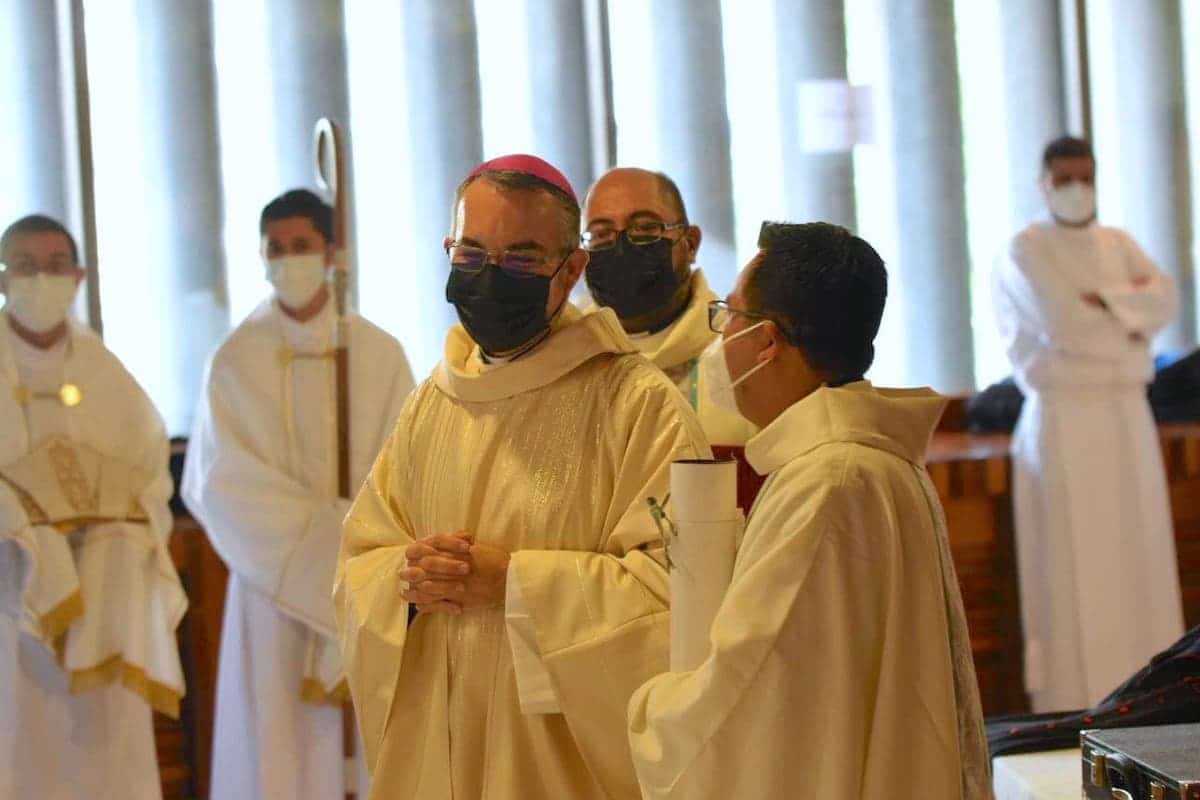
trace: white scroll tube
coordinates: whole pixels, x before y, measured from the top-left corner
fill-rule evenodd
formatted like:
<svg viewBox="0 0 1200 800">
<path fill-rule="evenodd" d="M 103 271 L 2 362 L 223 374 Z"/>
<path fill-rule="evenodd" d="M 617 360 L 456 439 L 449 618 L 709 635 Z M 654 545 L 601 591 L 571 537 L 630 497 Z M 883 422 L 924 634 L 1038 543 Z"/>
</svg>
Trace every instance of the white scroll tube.
<svg viewBox="0 0 1200 800">
<path fill-rule="evenodd" d="M 713 621 L 730 583 L 736 554 L 736 543 L 743 521 L 736 504 L 737 470 L 735 461 L 691 460 L 672 462 L 670 476 L 671 490 L 670 515 L 676 531 L 671 541 L 671 671 L 690 671 L 700 666 L 708 656 L 710 631 Z"/>
</svg>

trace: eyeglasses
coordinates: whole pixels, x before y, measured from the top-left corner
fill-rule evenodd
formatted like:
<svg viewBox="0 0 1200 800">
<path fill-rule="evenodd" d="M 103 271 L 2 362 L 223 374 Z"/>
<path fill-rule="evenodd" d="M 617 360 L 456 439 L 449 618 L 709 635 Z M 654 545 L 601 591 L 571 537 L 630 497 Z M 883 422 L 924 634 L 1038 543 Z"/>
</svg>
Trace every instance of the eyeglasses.
<svg viewBox="0 0 1200 800">
<path fill-rule="evenodd" d="M 456 242 L 447 247 L 451 268 L 469 274 L 479 274 L 487 264 L 492 264 L 511 276 L 521 278 L 531 278 L 539 276 L 539 268 L 548 263 L 552 263 L 554 259 L 534 250 L 489 250 Z"/>
<path fill-rule="evenodd" d="M 737 314 L 754 319 L 766 320 L 771 319 L 768 315 L 756 312 L 732 308 L 727 302 L 718 300 L 708 302 L 708 322 L 710 330 L 716 333 L 723 333 L 733 316 Z"/>
<path fill-rule="evenodd" d="M 644 221 L 629 226 L 623 230 L 607 227 L 590 229 L 582 234 L 582 241 L 584 248 L 590 251 L 606 250 L 613 247 L 622 232 L 626 233 L 630 242 L 635 245 L 649 245 L 663 238 L 666 232 L 687 228 L 687 222 L 669 224 L 657 221 Z"/>
<path fill-rule="evenodd" d="M 75 264 L 60 259 L 56 259 L 44 264 L 40 265 L 30 259 L 19 258 L 5 265 L 8 273 L 15 277 L 32 277 L 40 273 L 52 276 L 65 276 L 74 275 L 78 269 Z"/>
</svg>

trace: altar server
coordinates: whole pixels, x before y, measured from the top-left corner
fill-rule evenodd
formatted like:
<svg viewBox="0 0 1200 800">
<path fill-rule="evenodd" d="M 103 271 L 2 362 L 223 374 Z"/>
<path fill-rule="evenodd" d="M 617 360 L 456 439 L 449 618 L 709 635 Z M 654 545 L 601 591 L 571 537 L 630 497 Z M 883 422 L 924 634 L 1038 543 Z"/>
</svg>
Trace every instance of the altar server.
<svg viewBox="0 0 1200 800">
<path fill-rule="evenodd" d="M 928 390 L 881 391 L 862 378 L 870 363 L 887 290 L 883 262 L 867 243 L 835 225 L 764 225 L 757 256 L 746 266 L 728 302 L 711 304 L 713 328 L 724 334 L 701 358 L 713 375 L 714 399 L 743 413 L 763 429 L 747 444 L 747 459 L 767 480 L 748 521 L 727 593 L 710 631 L 711 655 L 694 671 L 661 674 L 637 690 L 628 708 L 633 753 L 644 798 L 990 798 L 988 759 L 968 633 L 939 500 L 924 467 L 926 447 L 945 400 Z"/>
<path fill-rule="evenodd" d="M 341 800 L 346 790 L 343 773 L 342 703 L 347 693 L 335 636 L 332 589 L 341 525 L 350 501 L 337 498 L 334 338 L 335 314 L 327 280 L 333 257 L 332 209 L 306 189 L 283 193 L 264 208 L 260 223 L 262 260 L 274 292 L 241 323 L 211 357 L 185 465 L 182 496 L 231 572 L 225 601 L 213 751 L 212 792 L 214 798 L 286 798 L 298 800 Z M 411 372 L 398 341 L 353 312 L 349 315 L 350 449 L 352 485 L 359 485 L 389 433 L 412 384 Z"/>
<path fill-rule="evenodd" d="M 1175 284 L 1124 231 L 1096 223 L 1095 162 L 1089 143 L 1067 137 L 1049 144 L 1044 154 L 1041 186 L 1050 214 L 1019 232 L 995 270 L 993 296 L 998 323 L 1025 400 L 1012 445 L 1017 545 L 1027 687 L 1035 711 L 1064 710 L 1093 706 L 1183 632 L 1182 606 L 1163 459 L 1145 388 L 1153 375 L 1150 339 L 1178 313 Z"/>
<path fill-rule="evenodd" d="M 15 221 L 0 238 L 0 287 L 7 299 L 0 317 L 0 799 L 150 800 L 161 796 L 152 711 L 177 717 L 185 686 L 174 634 L 186 608 L 186 599 L 166 547 L 172 524 L 168 442 L 161 418 L 141 388 L 99 338 L 69 317 L 69 309 L 84 274 L 73 239 L 60 223 L 39 215 Z"/>
</svg>

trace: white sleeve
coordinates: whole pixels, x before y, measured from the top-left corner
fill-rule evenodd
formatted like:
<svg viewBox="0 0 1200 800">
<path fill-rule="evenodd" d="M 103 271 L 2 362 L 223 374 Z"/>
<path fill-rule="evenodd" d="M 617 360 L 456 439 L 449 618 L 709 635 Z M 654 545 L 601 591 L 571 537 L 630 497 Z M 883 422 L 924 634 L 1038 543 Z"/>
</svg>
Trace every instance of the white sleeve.
<svg viewBox="0 0 1200 800">
<path fill-rule="evenodd" d="M 1131 281 L 1117 286 L 1103 289 L 1098 292 L 1112 313 L 1127 331 L 1149 338 L 1171 321 L 1178 313 L 1178 295 L 1175 282 L 1171 276 L 1157 266 L 1132 239 L 1126 237 L 1124 241 Z"/>
<path fill-rule="evenodd" d="M 505 615 L 521 709 L 524 714 L 544 714 L 561 713 L 559 702 L 552 685 L 550 676 L 537 646 L 534 623 L 520 585 L 514 572 L 510 572 L 506 582 Z"/>
<path fill-rule="evenodd" d="M 281 611 L 332 639 L 337 635 L 331 594 L 342 520 L 349 505 L 344 501 L 316 496 L 306 487 L 266 461 L 253 448 L 243 427 L 248 423 L 229 406 L 229 398 L 238 395 L 237 377 L 222 373 L 212 365 L 189 445 L 181 491 L 184 502 L 204 527 L 217 552 L 233 572 L 270 598 Z"/>
</svg>

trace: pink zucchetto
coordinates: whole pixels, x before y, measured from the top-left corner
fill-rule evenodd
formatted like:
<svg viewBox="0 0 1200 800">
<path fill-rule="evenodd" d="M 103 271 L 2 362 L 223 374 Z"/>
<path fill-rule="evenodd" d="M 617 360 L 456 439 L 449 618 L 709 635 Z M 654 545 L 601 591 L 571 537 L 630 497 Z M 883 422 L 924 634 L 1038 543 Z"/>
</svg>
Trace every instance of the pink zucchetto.
<svg viewBox="0 0 1200 800">
<path fill-rule="evenodd" d="M 528 154 L 511 154 L 485 161 L 472 170 L 467 177 L 468 181 L 487 171 L 509 171 L 528 174 L 554 186 L 568 195 L 572 201 L 578 202 L 575 193 L 566 177 L 555 167 L 539 157 Z"/>
</svg>

